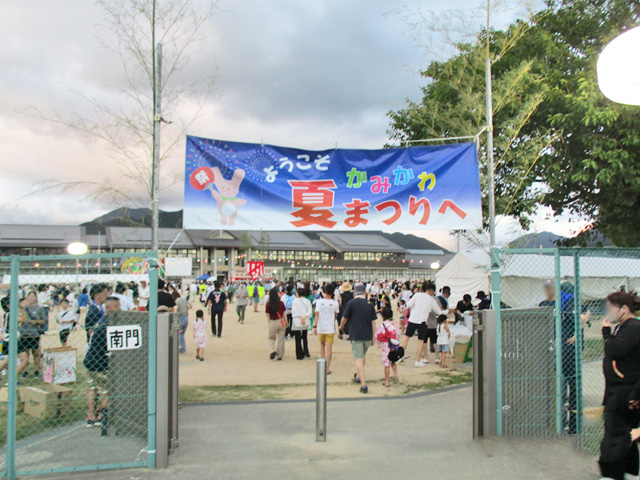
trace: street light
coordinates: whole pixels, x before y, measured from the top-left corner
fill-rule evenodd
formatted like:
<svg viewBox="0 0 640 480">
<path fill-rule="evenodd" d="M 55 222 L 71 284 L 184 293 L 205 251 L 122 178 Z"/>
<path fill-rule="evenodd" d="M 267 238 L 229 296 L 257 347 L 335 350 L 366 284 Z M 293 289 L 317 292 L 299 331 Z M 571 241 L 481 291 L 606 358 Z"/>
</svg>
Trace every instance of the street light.
<svg viewBox="0 0 640 480">
<path fill-rule="evenodd" d="M 67 250 L 70 255 L 83 255 L 87 253 L 88 251 L 88 247 L 85 243 L 79 242 L 72 242 L 74 243 L 70 243 L 67 247 Z"/>
<path fill-rule="evenodd" d="M 600 89 L 605 96 L 614 102 L 631 105 L 640 105 L 640 58 L 637 53 L 640 49 L 640 27 L 635 27 L 618 36 L 607 45 L 600 55 L 597 64 L 597 70 L 598 82 Z"/>
<path fill-rule="evenodd" d="M 432 263 L 431 264 L 431 269 L 436 270 L 440 268 L 440 263 L 438 262 L 434 262 Z"/>
<path fill-rule="evenodd" d="M 81 242 L 72 242 L 67 247 L 67 252 L 71 255 L 85 255 L 88 251 L 88 247 L 85 243 Z M 78 285 L 80 284 L 79 279 L 79 270 L 80 264 L 78 261 L 76 264 L 76 284 Z"/>
</svg>

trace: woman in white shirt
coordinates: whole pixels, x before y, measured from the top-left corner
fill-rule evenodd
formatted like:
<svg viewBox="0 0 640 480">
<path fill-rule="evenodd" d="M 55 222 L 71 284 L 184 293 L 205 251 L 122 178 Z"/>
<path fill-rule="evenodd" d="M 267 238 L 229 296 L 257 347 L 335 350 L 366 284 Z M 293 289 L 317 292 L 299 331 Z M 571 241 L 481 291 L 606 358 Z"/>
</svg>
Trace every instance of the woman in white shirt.
<svg viewBox="0 0 640 480">
<path fill-rule="evenodd" d="M 308 340 L 307 335 L 311 324 L 312 306 L 307 297 L 307 292 L 305 288 L 296 289 L 297 297 L 293 302 L 291 307 L 292 313 L 292 325 L 291 329 L 295 337 L 296 355 L 297 360 L 302 360 L 306 357 L 309 358 L 310 354 L 308 348 Z"/>
</svg>

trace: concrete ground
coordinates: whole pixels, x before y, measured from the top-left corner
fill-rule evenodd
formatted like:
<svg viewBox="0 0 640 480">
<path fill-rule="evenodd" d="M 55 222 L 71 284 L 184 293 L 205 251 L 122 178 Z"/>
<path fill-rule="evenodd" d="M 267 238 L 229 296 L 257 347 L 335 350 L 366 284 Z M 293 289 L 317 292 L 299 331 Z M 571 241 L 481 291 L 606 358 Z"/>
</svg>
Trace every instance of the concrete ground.
<svg viewBox="0 0 640 480">
<path fill-rule="evenodd" d="M 306 402 L 205 405 L 185 407 L 180 411 L 180 446 L 178 452 L 172 455 L 169 469 L 152 471 L 142 469 L 98 472 L 90 474 L 67 474 L 48 478 L 71 480 L 90 479 L 147 479 L 178 478 L 182 480 L 199 479 L 241 479 L 258 478 L 266 480 L 301 479 L 308 480 L 330 478 L 342 479 L 365 478 L 372 479 L 413 478 L 428 477 L 440 480 L 485 479 L 507 478 L 511 480 L 539 479 L 586 480 L 598 478 L 595 460 L 578 452 L 565 441 L 488 440 L 472 442 L 471 387 L 465 387 L 413 397 L 330 401 L 328 405 L 327 443 L 315 443 L 315 402 Z"/>
</svg>

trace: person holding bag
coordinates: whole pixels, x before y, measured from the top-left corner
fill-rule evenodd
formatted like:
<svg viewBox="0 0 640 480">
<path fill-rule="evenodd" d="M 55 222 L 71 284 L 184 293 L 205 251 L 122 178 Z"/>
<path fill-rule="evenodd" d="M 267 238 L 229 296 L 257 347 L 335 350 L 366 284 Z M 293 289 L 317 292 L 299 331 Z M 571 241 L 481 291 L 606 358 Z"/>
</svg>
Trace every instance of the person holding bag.
<svg viewBox="0 0 640 480">
<path fill-rule="evenodd" d="M 292 331 L 295 337 L 296 353 L 297 360 L 302 360 L 306 357 L 310 357 L 308 346 L 308 340 L 307 335 L 311 324 L 312 308 L 311 303 L 307 297 L 308 293 L 304 287 L 297 290 L 297 297 L 292 304 Z"/>
<path fill-rule="evenodd" d="M 281 361 L 284 355 L 285 343 L 285 334 L 287 327 L 287 322 L 285 316 L 286 308 L 280 297 L 278 290 L 274 288 L 269 291 L 269 298 L 266 307 L 266 313 L 269 324 L 268 335 L 269 345 L 271 350 L 270 359 L 273 360 L 277 357 L 277 361 Z"/>
</svg>

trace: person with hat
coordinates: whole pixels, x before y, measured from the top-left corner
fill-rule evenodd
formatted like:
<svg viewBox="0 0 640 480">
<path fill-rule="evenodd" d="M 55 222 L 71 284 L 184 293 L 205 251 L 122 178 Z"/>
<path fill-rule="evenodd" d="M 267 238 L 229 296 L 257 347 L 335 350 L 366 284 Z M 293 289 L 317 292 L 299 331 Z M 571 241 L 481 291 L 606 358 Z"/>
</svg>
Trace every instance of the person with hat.
<svg viewBox="0 0 640 480">
<path fill-rule="evenodd" d="M 474 297 L 480 301 L 477 308 L 479 310 L 491 309 L 491 297 L 487 295 L 484 291 L 478 291 L 476 297 Z"/>
<path fill-rule="evenodd" d="M 357 372 L 353 377 L 355 382 L 360 383 L 360 392 L 364 394 L 368 394 L 368 387 L 366 383 L 365 374 L 366 353 L 369 347 L 373 345 L 375 339 L 374 332 L 374 323 L 377 319 L 377 315 L 374 307 L 366 298 L 366 289 L 364 284 L 359 283 L 354 286 L 354 298 L 348 302 L 342 314 L 342 318 L 339 330 L 343 333 L 348 323 L 349 329 L 349 337 L 355 362 Z"/>
<path fill-rule="evenodd" d="M 354 298 L 352 291 L 352 286 L 350 282 L 346 281 L 340 286 L 339 306 L 339 310 L 337 319 L 339 325 L 347 304 Z M 339 332 L 338 338 L 343 340 L 344 336 L 343 333 Z M 348 334 L 348 329 L 344 332 Z"/>
</svg>

